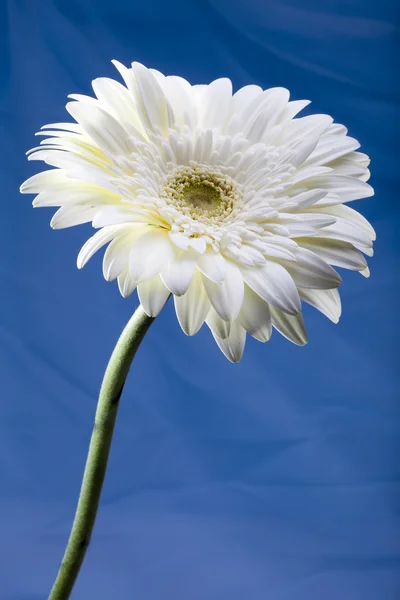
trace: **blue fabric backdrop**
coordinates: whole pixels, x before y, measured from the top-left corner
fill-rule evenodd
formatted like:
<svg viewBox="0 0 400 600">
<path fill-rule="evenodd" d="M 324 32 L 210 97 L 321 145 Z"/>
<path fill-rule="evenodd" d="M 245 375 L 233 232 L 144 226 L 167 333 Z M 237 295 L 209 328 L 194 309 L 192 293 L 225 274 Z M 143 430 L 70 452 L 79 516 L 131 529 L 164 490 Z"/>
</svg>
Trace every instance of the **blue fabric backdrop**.
<svg viewBox="0 0 400 600">
<path fill-rule="evenodd" d="M 103 281 L 99 255 L 81 272 L 75 266 L 77 251 L 92 231 L 89 226 L 54 232 L 48 227 L 51 211 L 31 209 L 30 197 L 18 195 L 19 184 L 39 167 L 26 161 L 23 153 L 35 144 L 34 133 L 42 124 L 66 120 L 65 106 L 67 93 L 91 93 L 90 81 L 97 76 L 118 76 L 110 62 L 113 57 L 128 65 L 133 59 L 167 73 L 183 75 L 195 84 L 228 75 L 236 88 L 249 83 L 290 88 L 293 99 L 311 98 L 310 112 L 325 112 L 346 125 L 371 157 L 375 197 L 358 202 L 357 208 L 374 223 L 378 237 L 369 281 L 354 273 L 343 273 L 343 316 L 337 327 L 313 309 L 305 310 L 310 343 L 298 349 L 277 334 L 264 346 L 250 339 L 241 364 L 231 365 L 218 350 L 206 328 L 193 338 L 184 337 L 169 304 L 157 320 L 144 342 L 124 392 L 100 511 L 90 551 L 72 597 L 76 600 L 120 598 L 146 600 L 393 600 L 400 591 L 399 462 L 400 409 L 395 397 L 399 382 L 395 354 L 398 307 L 398 144 L 395 134 L 399 89 L 394 60 L 399 31 L 393 1 L 354 0 L 1 0 L 1 217 L 0 376 L 0 599 L 5 600 L 45 599 L 64 548 L 74 512 L 102 374 L 115 341 L 138 301 L 121 299 L 116 285 Z"/>
</svg>

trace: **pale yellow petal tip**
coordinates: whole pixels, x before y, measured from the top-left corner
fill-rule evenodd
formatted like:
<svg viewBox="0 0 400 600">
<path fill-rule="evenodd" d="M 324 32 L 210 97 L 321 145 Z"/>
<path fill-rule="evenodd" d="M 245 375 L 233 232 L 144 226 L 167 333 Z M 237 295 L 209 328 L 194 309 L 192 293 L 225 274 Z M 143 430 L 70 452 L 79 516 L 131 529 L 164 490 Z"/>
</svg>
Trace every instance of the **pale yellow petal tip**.
<svg viewBox="0 0 400 600">
<path fill-rule="evenodd" d="M 366 189 L 367 187 L 368 189 L 368 193 L 366 192 L 365 198 L 374 196 L 375 195 L 375 191 L 373 187 L 368 183 L 365 182 Z"/>
<path fill-rule="evenodd" d="M 62 229 L 65 228 L 65 227 L 59 217 L 62 215 L 58 215 L 57 217 L 57 213 L 55 213 L 50 222 L 50 227 L 54 230 Z"/>
<path fill-rule="evenodd" d="M 229 362 L 233 364 L 237 364 L 240 363 L 243 356 L 243 352 L 239 353 L 239 355 L 235 355 L 233 352 L 229 351 L 226 349 L 224 350 L 223 351 L 221 347 L 220 348 L 223 352 L 224 356 L 228 359 Z"/>
<path fill-rule="evenodd" d="M 85 266 L 85 262 L 83 260 L 80 255 L 78 255 L 76 263 L 78 269 L 80 270 Z"/>
<path fill-rule="evenodd" d="M 366 267 L 366 268 L 360 271 L 359 271 L 361 275 L 365 277 L 365 278 L 369 278 L 370 276 L 370 271 L 368 267 Z"/>
<path fill-rule="evenodd" d="M 128 298 L 128 297 L 130 294 L 129 290 L 127 290 L 119 288 L 120 293 L 121 295 L 124 299 Z"/>
<path fill-rule="evenodd" d="M 332 289 L 336 289 L 340 287 L 343 281 L 341 275 L 339 274 L 335 271 L 336 276 L 335 279 L 334 286 L 333 284 Z"/>
<path fill-rule="evenodd" d="M 250 334 L 255 339 L 259 342 L 264 344 L 271 340 L 271 335 L 267 335 L 261 334 L 254 335 Z"/>
<path fill-rule="evenodd" d="M 122 282 L 118 278 L 118 286 L 121 296 L 126 299 L 127 298 L 132 294 L 135 288 L 135 287 L 126 283 Z"/>
<path fill-rule="evenodd" d="M 229 362 L 231 362 L 233 364 L 237 364 L 241 362 L 242 357 L 238 358 L 230 358 L 230 357 L 226 355 L 227 359 L 228 357 Z"/>
<path fill-rule="evenodd" d="M 304 332 L 301 338 L 300 336 L 288 338 L 286 335 L 287 339 L 288 339 L 297 346 L 300 347 L 302 347 L 308 344 L 308 337 L 306 333 Z"/>
</svg>

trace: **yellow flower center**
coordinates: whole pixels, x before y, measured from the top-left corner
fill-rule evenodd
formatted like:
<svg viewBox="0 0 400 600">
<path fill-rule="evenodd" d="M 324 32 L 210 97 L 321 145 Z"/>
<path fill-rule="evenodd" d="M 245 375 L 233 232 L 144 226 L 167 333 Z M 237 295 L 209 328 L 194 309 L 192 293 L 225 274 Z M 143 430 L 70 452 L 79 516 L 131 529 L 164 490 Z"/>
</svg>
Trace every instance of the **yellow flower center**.
<svg viewBox="0 0 400 600">
<path fill-rule="evenodd" d="M 196 209 L 207 212 L 217 207 L 221 201 L 221 195 L 213 183 L 213 182 L 206 180 L 198 184 L 189 184 L 184 187 L 183 192 L 183 198 L 186 203 Z"/>
<path fill-rule="evenodd" d="M 221 221 L 232 215 L 240 204 L 240 192 L 239 187 L 231 178 L 214 167 L 193 163 L 188 166 L 182 166 L 170 173 L 161 195 L 170 204 L 174 206 L 184 215 L 189 216 L 194 220 L 205 221 Z"/>
</svg>

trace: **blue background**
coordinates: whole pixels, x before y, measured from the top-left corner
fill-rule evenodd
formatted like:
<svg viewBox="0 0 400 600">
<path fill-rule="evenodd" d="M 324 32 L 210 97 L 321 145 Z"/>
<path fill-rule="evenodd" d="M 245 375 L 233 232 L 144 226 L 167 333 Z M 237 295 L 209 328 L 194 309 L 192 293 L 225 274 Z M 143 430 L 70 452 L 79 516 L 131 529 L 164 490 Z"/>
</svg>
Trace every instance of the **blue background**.
<svg viewBox="0 0 400 600">
<path fill-rule="evenodd" d="M 19 184 L 42 165 L 25 161 L 24 152 L 35 144 L 34 132 L 46 123 L 69 120 L 64 108 L 67 93 L 91 93 L 90 81 L 97 76 L 119 77 L 109 61 L 114 58 L 128 65 L 133 59 L 170 74 L 179 74 L 198 84 L 224 75 L 233 79 L 235 89 L 249 83 L 290 88 L 293 99 L 311 98 L 310 112 L 325 112 L 344 124 L 371 157 L 375 196 L 356 204 L 377 230 L 376 257 L 370 261 L 372 275 L 369 281 L 354 273 L 344 273 L 342 319 L 336 327 L 314 309 L 305 310 L 310 342 L 305 348 L 296 348 L 276 333 L 266 346 L 249 339 L 242 363 L 232 366 L 217 349 L 206 327 L 192 339 L 180 331 L 170 303 L 154 323 L 135 361 L 122 400 L 100 512 L 89 552 L 72 597 L 76 599 L 203 600 L 393 600 L 400 591 L 399 460 L 400 409 L 396 399 L 399 381 L 395 355 L 398 325 L 398 146 L 395 134 L 399 92 L 394 53 L 399 40 L 394 1 L 319 0 L 1 0 L 1 217 L 0 374 L 0 599 L 5 600 L 44 600 L 52 582 L 66 542 L 75 507 L 102 374 L 117 337 L 137 304 L 136 296 L 124 301 L 115 285 L 103 281 L 99 255 L 82 271 L 75 269 L 76 253 L 93 230 L 88 226 L 53 232 L 48 224 L 52 211 L 31 209 L 31 197 L 18 195 Z"/>
</svg>

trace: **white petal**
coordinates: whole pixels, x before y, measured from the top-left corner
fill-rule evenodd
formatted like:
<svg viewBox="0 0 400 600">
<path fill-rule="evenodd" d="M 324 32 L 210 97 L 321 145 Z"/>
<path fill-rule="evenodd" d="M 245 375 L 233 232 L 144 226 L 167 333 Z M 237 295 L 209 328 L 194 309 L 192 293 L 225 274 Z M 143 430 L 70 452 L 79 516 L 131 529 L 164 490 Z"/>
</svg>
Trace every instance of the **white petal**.
<svg viewBox="0 0 400 600">
<path fill-rule="evenodd" d="M 75 206 L 75 205 L 62 207 L 55 213 L 50 222 L 50 226 L 54 229 L 62 229 L 92 221 L 98 208 Z"/>
<path fill-rule="evenodd" d="M 307 160 L 307 164 L 326 164 L 346 154 L 359 148 L 360 146 L 359 142 L 353 138 L 345 136 L 330 135 L 326 135 L 321 137 L 315 149 Z"/>
<path fill-rule="evenodd" d="M 118 277 L 118 285 L 121 295 L 125 298 L 129 296 L 133 292 L 136 287 L 136 282 L 132 278 L 129 271 L 129 268 L 126 268 Z"/>
<path fill-rule="evenodd" d="M 140 134 L 145 135 L 145 131 L 139 116 L 132 96 L 127 89 L 118 82 L 112 79 L 106 78 L 97 78 L 92 83 L 93 89 L 97 97 L 104 108 L 120 121 L 128 123 L 136 129 Z"/>
<path fill-rule="evenodd" d="M 80 270 L 88 261 L 101 247 L 115 238 L 126 233 L 131 234 L 133 242 L 138 236 L 146 232 L 147 228 L 142 225 L 132 224 L 125 225 L 115 225 L 103 228 L 90 238 L 89 238 L 80 251 L 77 260 L 77 265 Z"/>
<path fill-rule="evenodd" d="M 159 228 L 152 228 L 152 230 L 139 238 L 135 243 L 132 248 L 130 256 L 130 273 L 133 280 L 139 283 L 161 272 L 164 267 L 167 263 L 175 258 L 176 254 L 176 249 L 169 239 L 166 231 Z"/>
<path fill-rule="evenodd" d="M 256 144 L 261 141 L 266 128 L 268 123 L 268 113 L 261 111 L 254 119 L 247 122 L 244 127 L 244 133 L 246 137 L 252 144 Z"/>
<path fill-rule="evenodd" d="M 138 297 L 147 315 L 151 317 L 156 317 L 164 306 L 170 294 L 170 292 L 163 283 L 160 276 L 158 275 L 150 278 L 143 282 L 139 283 L 138 288 Z"/>
<path fill-rule="evenodd" d="M 214 252 L 212 249 L 207 249 L 205 253 L 199 258 L 198 264 L 198 268 L 206 277 L 212 281 L 217 283 L 221 283 L 225 277 L 226 273 L 226 261 L 223 256 L 219 253 Z"/>
<path fill-rule="evenodd" d="M 328 129 L 326 133 L 326 135 L 346 136 L 348 132 L 347 128 L 341 124 L 337 123 L 332 123 Z"/>
<path fill-rule="evenodd" d="M 277 217 L 276 221 L 283 224 L 290 231 L 291 237 L 297 236 L 299 235 L 299 231 L 312 229 L 317 230 L 328 226 L 335 223 L 336 219 L 332 215 L 320 214 L 316 212 L 310 213 L 289 214 L 282 213 Z"/>
<path fill-rule="evenodd" d="M 82 180 L 86 183 L 91 182 L 104 188 L 114 190 L 113 184 L 110 180 L 111 174 L 107 166 L 104 162 L 90 158 L 91 157 L 80 155 L 76 155 L 72 153 L 59 150 L 46 150 L 29 156 L 28 159 L 43 160 L 48 164 L 66 172 L 70 178 Z"/>
<path fill-rule="evenodd" d="M 330 126 L 333 121 L 331 116 L 324 114 L 314 114 L 292 120 L 286 126 L 279 141 L 283 144 L 287 144 L 291 141 L 306 137 L 315 136 L 319 137 Z"/>
<path fill-rule="evenodd" d="M 327 290 L 323 290 L 299 288 L 299 292 L 301 299 L 317 309 L 335 323 L 338 323 L 341 313 L 341 304 L 339 292 L 337 289 Z"/>
<path fill-rule="evenodd" d="M 288 260 L 295 260 L 294 255 L 287 249 L 283 247 L 278 244 L 271 244 L 265 243 L 262 252 L 265 257 L 270 258 L 278 258 Z"/>
<path fill-rule="evenodd" d="M 334 269 L 315 253 L 304 248 L 299 247 L 292 252 L 296 255 L 297 262 L 288 262 L 284 265 L 298 286 L 307 288 L 326 289 L 330 289 L 338 287 L 341 282 L 341 278 Z"/>
<path fill-rule="evenodd" d="M 276 128 L 275 126 L 280 120 L 286 109 L 289 96 L 289 91 L 284 88 L 271 88 L 264 91 L 262 95 L 254 100 L 247 108 L 243 114 L 241 120 L 241 130 L 245 135 L 247 139 L 254 143 L 261 141 L 269 145 L 273 145 L 272 134 Z M 280 132 L 282 127 L 278 126 Z"/>
<path fill-rule="evenodd" d="M 245 345 L 246 336 L 246 332 L 240 324 L 236 320 L 231 324 L 230 335 L 225 339 L 221 339 L 215 335 L 213 331 L 211 330 L 215 340 L 220 349 L 228 359 L 231 362 L 236 363 L 240 361 L 242 357 Z"/>
<path fill-rule="evenodd" d="M 313 237 L 321 239 L 331 239 L 348 242 L 367 255 L 372 256 L 373 252 L 372 248 L 373 244 L 370 234 L 356 225 L 343 219 L 338 218 L 336 223 L 325 228 L 317 232 Z"/>
<path fill-rule="evenodd" d="M 68 132 L 71 132 L 80 134 L 84 133 L 82 128 L 79 124 L 75 123 L 51 123 L 53 124 L 48 124 L 41 127 L 41 130 L 54 129 L 64 130 Z"/>
<path fill-rule="evenodd" d="M 264 254 L 268 254 L 265 252 L 261 253 L 260 251 L 253 247 L 244 243 L 243 243 L 241 247 L 233 256 L 236 262 L 247 265 L 259 265 L 265 263 Z M 228 248 L 225 252 L 228 256 L 229 253 Z"/>
<path fill-rule="evenodd" d="M 330 116 L 321 114 L 308 116 L 293 120 L 288 123 L 284 129 L 281 137 L 278 142 L 285 147 L 285 151 L 290 155 L 290 163 L 297 166 L 305 161 L 315 149 L 323 132 L 329 127 L 333 120 Z"/>
<path fill-rule="evenodd" d="M 248 85 L 241 88 L 233 95 L 232 99 L 231 110 L 232 114 L 237 113 L 242 113 L 251 102 L 263 92 L 262 87 L 255 85 Z"/>
<path fill-rule="evenodd" d="M 188 249 L 189 243 L 189 237 L 180 232 L 174 233 L 170 231 L 169 236 L 172 242 L 176 245 L 177 249 L 186 250 Z"/>
<path fill-rule="evenodd" d="M 172 109 L 170 108 L 160 85 L 154 76 L 148 69 L 138 62 L 133 62 L 132 68 L 138 88 L 136 96 L 140 115 L 143 123 L 147 129 L 157 131 L 158 130 L 165 135 L 167 134 L 169 125 L 173 125 L 170 121 L 172 114 Z"/>
<path fill-rule="evenodd" d="M 115 206 L 119 201 L 119 196 L 104 188 L 90 183 L 70 178 L 66 178 L 65 183 L 60 184 L 59 188 L 53 190 L 51 186 L 45 191 L 41 191 L 36 197 L 33 202 L 34 207 L 71 206 L 83 208 L 97 208 L 98 211 L 106 205 Z"/>
<path fill-rule="evenodd" d="M 341 203 L 342 202 L 365 198 L 374 195 L 374 189 L 367 183 L 354 178 L 337 175 L 334 173 L 328 173 L 313 177 L 303 181 L 303 184 L 315 188 L 325 189 L 332 192 L 339 197 Z M 323 205 L 323 200 L 321 200 L 319 204 Z"/>
<path fill-rule="evenodd" d="M 160 79 L 159 82 L 171 107 L 178 125 L 182 126 L 186 123 L 192 130 L 196 122 L 197 118 L 197 109 L 191 93 L 191 86 L 184 78 L 176 76 L 168 76 L 161 81 Z"/>
<path fill-rule="evenodd" d="M 129 257 L 131 248 L 134 242 L 134 238 L 128 234 L 118 237 L 111 241 L 106 250 L 103 259 L 103 272 L 104 278 L 108 281 L 112 281 L 128 267 L 129 263 Z"/>
<path fill-rule="evenodd" d="M 134 98 L 137 91 L 137 86 L 133 72 L 132 68 L 128 68 L 118 61 L 112 60 L 112 64 L 114 65 L 121 75 L 128 89 L 131 93 Z"/>
<path fill-rule="evenodd" d="M 365 217 L 355 210 L 348 206 L 344 205 L 339 205 L 326 208 L 320 211 L 328 215 L 332 215 L 336 218 L 338 217 L 355 225 L 369 235 L 370 239 L 374 241 L 376 238 L 376 234 L 374 229 Z"/>
<path fill-rule="evenodd" d="M 266 342 L 270 339 L 272 330 L 270 309 L 268 304 L 247 285 L 245 285 L 243 305 L 239 314 L 238 321 L 242 327 L 256 339 L 262 342 Z"/>
<path fill-rule="evenodd" d="M 368 156 L 359 152 L 352 152 L 348 154 L 328 163 L 327 166 L 331 167 L 339 175 L 355 178 L 365 182 L 370 178 L 370 172 L 367 167 L 368 167 L 370 160 Z"/>
<path fill-rule="evenodd" d="M 289 191 L 296 193 L 299 188 L 303 191 L 308 187 L 312 189 L 323 189 L 324 185 L 317 179 L 326 174 L 332 173 L 332 169 L 330 167 L 314 165 L 301 165 L 292 175 L 289 180 L 293 187 Z"/>
<path fill-rule="evenodd" d="M 92 224 L 94 228 L 100 228 L 111 225 L 142 222 L 135 212 L 133 211 L 127 206 L 106 206 L 102 208 L 96 208 L 96 213 Z"/>
<path fill-rule="evenodd" d="M 99 102 L 94 98 L 86 95 L 80 94 L 69 94 L 68 97 L 79 102 L 88 104 L 91 106 L 99 106 Z"/>
<path fill-rule="evenodd" d="M 291 119 L 297 115 L 302 109 L 309 105 L 311 101 L 307 100 L 299 100 L 297 101 L 293 101 L 288 103 L 287 107 L 282 116 L 279 122 L 285 122 Z"/>
<path fill-rule="evenodd" d="M 217 313 L 226 321 L 233 321 L 238 315 L 243 301 L 244 287 L 243 278 L 238 268 L 232 263 L 227 260 L 226 267 L 226 272 L 224 280 L 219 284 L 216 283 L 203 276 L 203 282 L 208 296 Z"/>
<path fill-rule="evenodd" d="M 266 302 L 290 314 L 296 314 L 301 311 L 301 301 L 295 284 L 291 276 L 285 268 L 279 264 L 269 261 L 263 268 L 241 268 L 243 277 L 248 286 Z"/>
<path fill-rule="evenodd" d="M 63 189 L 63 185 L 67 184 L 72 181 L 67 176 L 65 172 L 59 169 L 52 169 L 35 174 L 29 178 L 21 185 L 20 190 L 21 193 L 39 193 L 43 191 Z"/>
<path fill-rule="evenodd" d="M 209 327 L 216 336 L 222 339 L 226 339 L 229 336 L 231 328 L 231 322 L 226 321 L 221 318 L 218 314 L 213 307 L 211 307 L 206 319 L 206 322 Z"/>
<path fill-rule="evenodd" d="M 174 296 L 174 301 L 177 317 L 181 327 L 185 334 L 191 336 L 196 334 L 203 324 L 210 309 L 210 302 L 204 288 L 200 274 L 195 272 L 190 285 L 186 293 L 182 296 Z"/>
<path fill-rule="evenodd" d="M 191 281 L 196 268 L 198 257 L 193 251 L 183 252 L 181 251 L 176 258 L 166 265 L 161 272 L 161 278 L 166 287 L 175 295 L 180 296 L 186 293 Z"/>
<path fill-rule="evenodd" d="M 212 82 L 204 89 L 201 101 L 198 105 L 199 117 L 199 122 L 202 128 L 222 128 L 230 113 L 230 105 L 232 97 L 232 82 L 227 78 L 221 78 Z"/>
<path fill-rule="evenodd" d="M 104 110 L 94 105 L 87 105 L 80 102 L 71 102 L 66 105 L 66 108 L 73 118 L 80 123 L 85 131 L 98 145 L 102 150 L 107 152 L 110 156 L 131 154 L 133 148 L 129 141 L 129 137 L 126 131 L 117 120 Z"/>
<path fill-rule="evenodd" d="M 360 271 L 360 274 L 367 278 L 370 277 L 370 271 L 368 267 L 368 265 L 366 268 Z"/>
<path fill-rule="evenodd" d="M 202 238 L 190 238 L 189 243 L 190 246 L 199 253 L 202 254 L 205 252 L 206 248 L 206 241 Z"/>
<path fill-rule="evenodd" d="M 327 194 L 326 190 L 312 189 L 313 190 L 308 190 L 297 195 L 292 198 L 293 202 L 296 202 L 297 206 L 294 210 L 296 211 L 300 209 L 302 210 L 314 204 L 326 196 Z"/>
<path fill-rule="evenodd" d="M 290 94 L 288 90 L 284 88 L 277 87 L 265 90 L 248 105 L 242 115 L 242 124 L 245 132 L 249 125 L 251 126 L 262 112 L 265 116 L 269 128 L 276 124 L 286 109 Z"/>
<path fill-rule="evenodd" d="M 309 250 L 320 256 L 323 260 L 332 265 L 353 270 L 363 270 L 367 265 L 364 257 L 359 250 L 349 243 L 338 240 L 332 240 L 320 238 L 307 237 L 295 239 L 300 246 Z"/>
<path fill-rule="evenodd" d="M 271 313 L 272 323 L 275 329 L 276 329 L 285 337 L 296 345 L 305 345 L 307 342 L 307 335 L 303 318 L 301 313 L 294 315 L 289 315 L 276 309 L 271 306 Z"/>
</svg>

